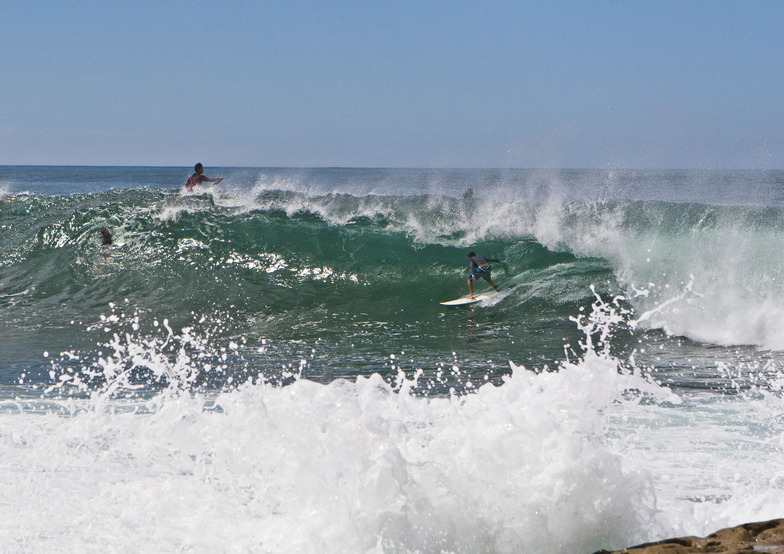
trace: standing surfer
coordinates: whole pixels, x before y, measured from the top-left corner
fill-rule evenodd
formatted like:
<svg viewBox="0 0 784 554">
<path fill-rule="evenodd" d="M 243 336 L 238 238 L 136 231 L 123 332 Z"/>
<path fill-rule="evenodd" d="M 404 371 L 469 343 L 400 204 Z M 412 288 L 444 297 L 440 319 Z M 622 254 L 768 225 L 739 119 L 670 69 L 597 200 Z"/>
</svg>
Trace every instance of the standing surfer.
<svg viewBox="0 0 784 554">
<path fill-rule="evenodd" d="M 470 273 L 467 279 L 470 297 L 474 299 L 473 284 L 476 279 L 481 278 L 488 282 L 496 291 L 500 291 L 499 287 L 491 280 L 491 273 L 492 269 L 490 265 L 491 262 L 499 263 L 503 263 L 503 260 L 492 259 L 477 255 L 473 252 L 468 254 L 470 270 Z"/>
<path fill-rule="evenodd" d="M 203 175 L 204 169 L 202 163 L 197 163 L 194 167 L 194 172 L 188 179 L 185 185 L 185 187 L 188 192 L 192 192 L 194 186 L 202 184 L 203 182 L 207 182 L 218 183 L 222 181 L 224 177 L 214 178 L 209 178 Z"/>
</svg>

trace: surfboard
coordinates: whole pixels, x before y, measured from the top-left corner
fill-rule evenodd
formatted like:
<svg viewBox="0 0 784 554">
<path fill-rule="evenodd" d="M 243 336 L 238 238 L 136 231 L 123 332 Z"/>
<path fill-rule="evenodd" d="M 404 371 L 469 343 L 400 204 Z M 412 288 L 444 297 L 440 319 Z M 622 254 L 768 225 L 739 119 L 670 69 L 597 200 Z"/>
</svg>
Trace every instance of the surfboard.
<svg viewBox="0 0 784 554">
<path fill-rule="evenodd" d="M 477 294 L 475 294 L 473 299 L 467 295 L 450 301 L 440 302 L 441 305 L 452 306 L 472 304 L 502 293 L 508 292 L 511 288 L 507 287 L 498 291 L 492 290 Z"/>
</svg>

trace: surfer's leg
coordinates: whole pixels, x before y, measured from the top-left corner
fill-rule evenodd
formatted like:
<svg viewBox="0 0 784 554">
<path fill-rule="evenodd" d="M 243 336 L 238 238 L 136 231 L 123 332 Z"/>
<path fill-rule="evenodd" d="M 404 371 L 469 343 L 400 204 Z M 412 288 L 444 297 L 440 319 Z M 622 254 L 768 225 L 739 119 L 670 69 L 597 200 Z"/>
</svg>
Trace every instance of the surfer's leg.
<svg viewBox="0 0 784 554">
<path fill-rule="evenodd" d="M 473 281 L 470 275 L 468 279 L 467 279 L 469 291 L 469 295 L 472 299 L 474 298 L 473 287 Z"/>
<path fill-rule="evenodd" d="M 491 280 L 490 275 L 485 275 L 484 278 L 496 291 L 500 291 L 500 288 Z"/>
</svg>

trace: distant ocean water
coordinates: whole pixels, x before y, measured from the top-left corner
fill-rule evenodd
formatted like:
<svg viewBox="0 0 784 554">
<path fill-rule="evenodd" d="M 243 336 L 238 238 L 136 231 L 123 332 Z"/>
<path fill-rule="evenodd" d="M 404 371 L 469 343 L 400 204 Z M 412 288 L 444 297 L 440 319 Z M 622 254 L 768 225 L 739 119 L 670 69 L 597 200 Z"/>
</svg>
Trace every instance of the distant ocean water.
<svg viewBox="0 0 784 554">
<path fill-rule="evenodd" d="M 0 461 L 0 550 L 12 552 L 184 551 L 189 552 L 478 552 L 585 553 L 683 534 L 705 535 L 723 526 L 784 516 L 784 399 L 784 172 L 327 169 L 207 168 L 205 175 L 227 177 L 220 185 L 182 196 L 189 168 L 17 167 L 0 167 Z M 493 280 L 515 288 L 502 297 L 468 307 L 446 308 L 438 303 L 466 294 L 467 252 L 495 258 Z M 101 227 L 112 230 L 114 246 L 101 248 Z"/>
</svg>

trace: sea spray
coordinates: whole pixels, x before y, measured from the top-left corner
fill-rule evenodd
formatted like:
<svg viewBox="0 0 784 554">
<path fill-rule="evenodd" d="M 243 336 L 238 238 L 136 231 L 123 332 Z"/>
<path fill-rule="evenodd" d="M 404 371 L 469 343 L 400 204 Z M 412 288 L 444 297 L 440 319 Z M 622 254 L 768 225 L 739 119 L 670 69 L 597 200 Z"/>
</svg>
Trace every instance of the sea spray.
<svg viewBox="0 0 784 554">
<path fill-rule="evenodd" d="M 627 472 L 621 459 L 603 444 L 606 408 L 627 401 L 632 389 L 663 400 L 671 395 L 633 372 L 621 371 L 618 362 L 593 346 L 592 333 L 607 338 L 601 326 L 618 324 L 615 308 L 598 297 L 585 326 L 582 356 L 553 371 L 534 373 L 512 363 L 502 386 L 487 384 L 448 396 L 422 397 L 421 371 L 389 381 L 377 375 L 321 384 L 295 377 L 285 386 L 259 375 L 209 391 L 197 386 L 199 373 L 213 374 L 225 356 L 238 355 L 239 345 L 226 347 L 198 337 L 191 327 L 177 333 L 164 319 L 153 337 L 140 336 L 139 314 L 112 313 L 101 320 L 100 330 L 112 337 L 103 345 L 107 352 L 79 377 L 72 364 L 53 363 L 56 386 L 44 394 L 65 409 L 37 415 L 4 411 L 2 425 L 11 495 L 33 495 L 46 505 L 44 521 L 20 508 L 6 513 L 20 545 L 96 548 L 126 528 L 141 530 L 124 538 L 124 545 L 141 549 L 188 549 L 206 551 L 228 545 L 240 550 L 327 552 L 577 552 L 644 538 L 655 523 L 655 500 L 645 471 Z M 67 387 L 93 391 L 87 398 L 62 397 Z M 75 352 L 60 359 L 81 360 Z"/>
<path fill-rule="evenodd" d="M 649 313 L 645 327 L 663 329 L 670 334 L 687 336 L 698 341 L 726 345 L 751 344 L 779 350 L 784 346 L 784 334 L 779 323 L 783 318 L 784 274 L 777 244 L 781 242 L 780 209 L 749 206 L 731 208 L 697 204 L 592 202 L 558 205 L 556 209 L 537 213 L 537 221 L 547 221 L 546 225 L 538 224 L 536 238 L 550 249 L 568 251 L 580 256 L 598 256 L 610 261 L 619 284 L 629 295 L 636 289 L 648 289 L 648 294 L 631 299 L 639 311 Z"/>
</svg>

